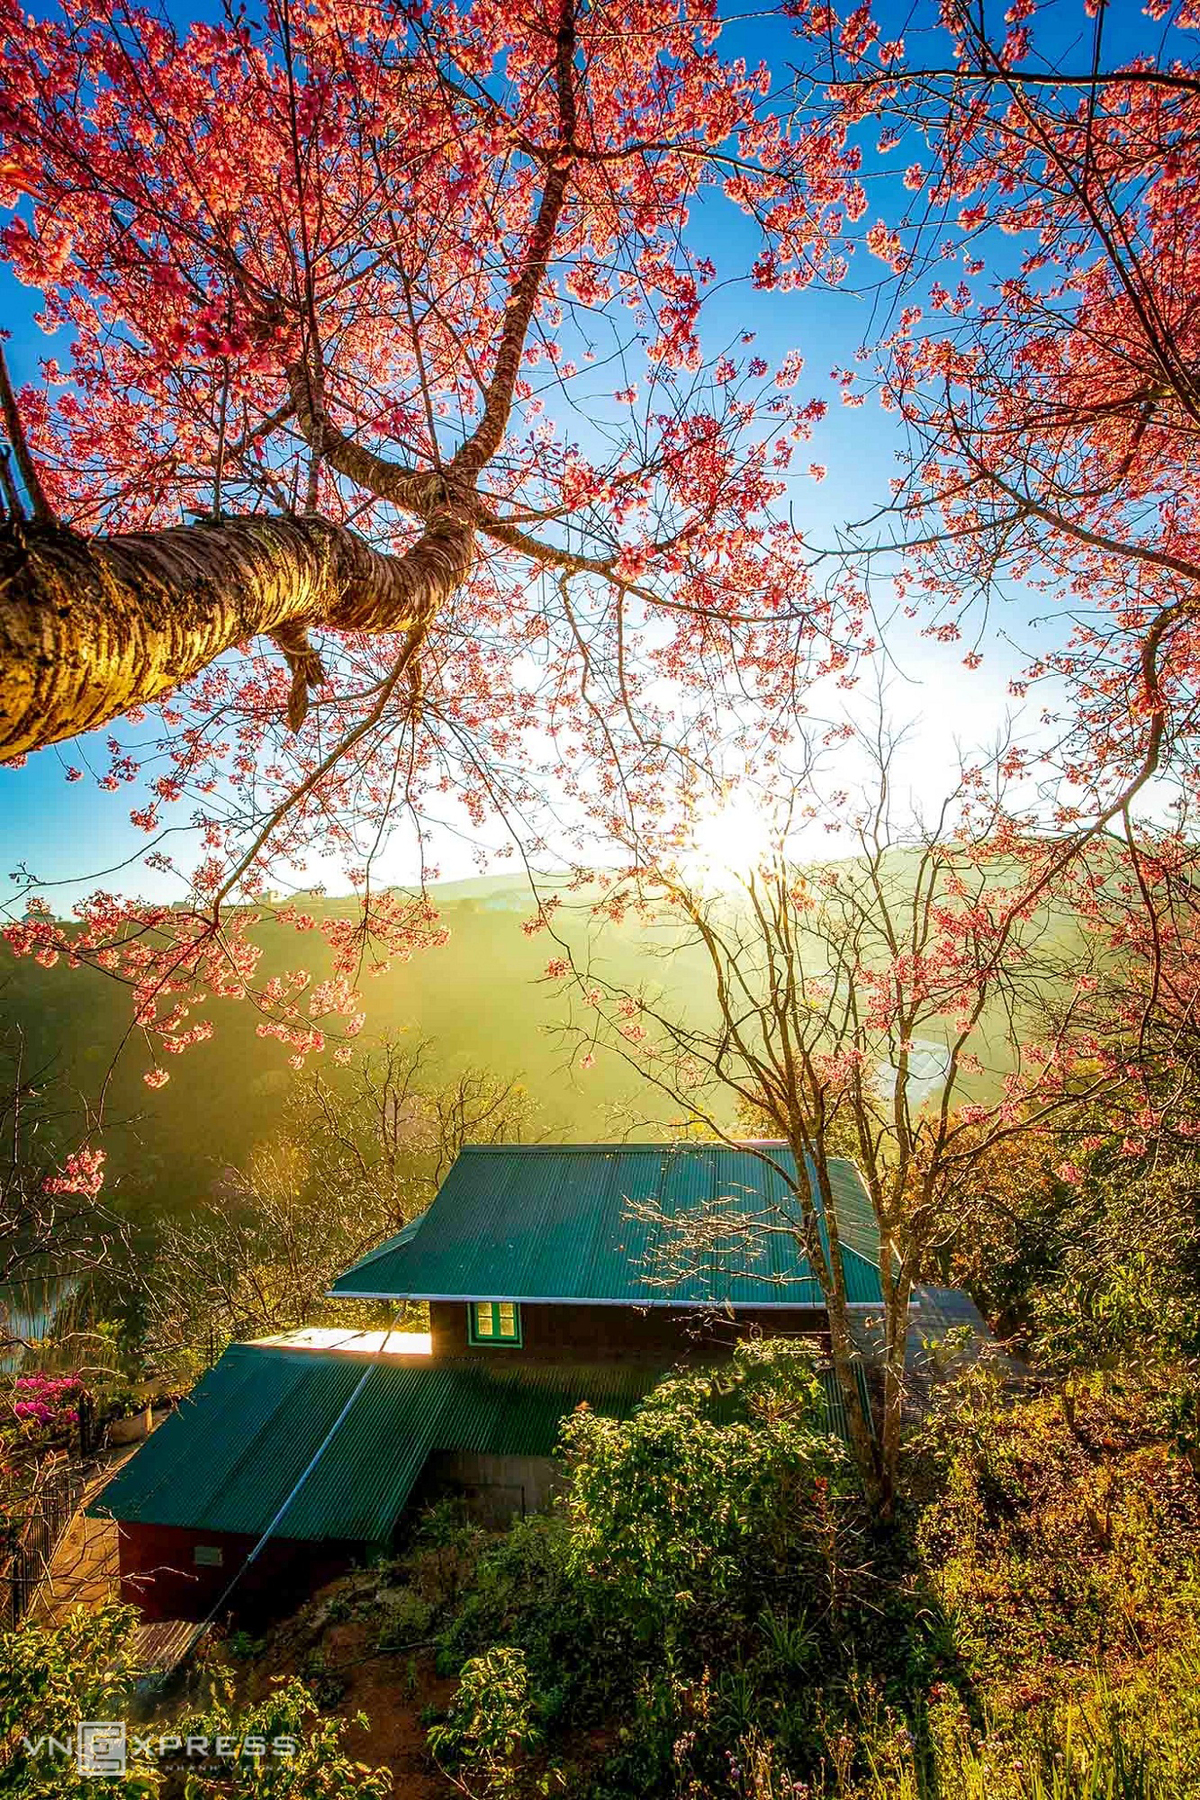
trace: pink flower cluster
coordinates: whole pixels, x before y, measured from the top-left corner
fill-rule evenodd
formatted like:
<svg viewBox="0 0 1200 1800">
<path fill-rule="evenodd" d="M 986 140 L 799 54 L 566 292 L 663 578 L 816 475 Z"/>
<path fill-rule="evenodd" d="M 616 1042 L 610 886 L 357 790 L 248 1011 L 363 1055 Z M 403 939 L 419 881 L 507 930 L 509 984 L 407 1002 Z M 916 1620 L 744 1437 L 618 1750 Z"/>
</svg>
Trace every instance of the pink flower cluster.
<svg viewBox="0 0 1200 1800">
<path fill-rule="evenodd" d="M 60 1172 L 47 1176 L 43 1183 L 44 1190 L 49 1194 L 74 1194 L 93 1199 L 100 1193 L 104 1178 L 105 1151 L 84 1146 L 67 1157 Z"/>
<path fill-rule="evenodd" d="M 76 1423 L 78 1419 L 77 1402 L 83 1391 L 82 1383 L 77 1375 L 57 1377 L 38 1374 L 15 1378 L 13 1412 L 18 1420 L 31 1422 L 42 1427 Z"/>
</svg>

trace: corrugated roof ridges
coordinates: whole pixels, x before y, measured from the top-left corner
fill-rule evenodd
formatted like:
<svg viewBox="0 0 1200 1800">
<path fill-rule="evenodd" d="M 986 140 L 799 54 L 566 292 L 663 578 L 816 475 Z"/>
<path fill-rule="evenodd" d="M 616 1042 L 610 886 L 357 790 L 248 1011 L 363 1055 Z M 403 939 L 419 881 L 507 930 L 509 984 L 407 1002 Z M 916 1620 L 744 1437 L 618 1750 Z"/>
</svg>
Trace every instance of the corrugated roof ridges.
<svg viewBox="0 0 1200 1800">
<path fill-rule="evenodd" d="M 371 1374 L 327 1449 L 277 1527 L 281 1537 L 376 1542 L 386 1541 L 432 1449 L 460 1449 L 500 1455 L 548 1455 L 554 1450 L 560 1418 L 583 1399 L 606 1415 L 625 1416 L 656 1378 L 655 1371 L 619 1365 L 593 1368 L 417 1361 L 234 1345 L 105 1489 L 94 1510 L 123 1521 L 256 1535 L 266 1529 L 310 1463 L 367 1368 Z"/>
<path fill-rule="evenodd" d="M 465 1146 L 419 1226 L 363 1259 L 333 1284 L 333 1294 L 422 1299 L 488 1299 L 695 1305 L 820 1305 L 820 1289 L 786 1222 L 796 1165 L 789 1149 L 774 1145 L 755 1150 L 712 1142 L 675 1145 Z M 857 1304 L 879 1304 L 878 1235 L 869 1200 L 855 1166 L 839 1160 L 830 1169 L 842 1241 L 848 1296 Z M 704 1228 L 702 1247 L 684 1245 L 670 1221 Z"/>
<path fill-rule="evenodd" d="M 90 1511 L 125 1522 L 258 1537 L 270 1526 L 368 1369 L 370 1375 L 315 1468 L 275 1528 L 281 1538 L 382 1544 L 388 1540 L 431 1451 L 463 1450 L 500 1456 L 547 1456 L 556 1449 L 561 1418 L 583 1401 L 603 1415 L 625 1418 L 665 1372 L 646 1366 L 495 1365 L 478 1361 L 414 1361 L 235 1344 L 107 1486 Z M 846 1436 L 845 1410 L 829 1373 L 825 1377 L 830 1429 Z"/>
</svg>

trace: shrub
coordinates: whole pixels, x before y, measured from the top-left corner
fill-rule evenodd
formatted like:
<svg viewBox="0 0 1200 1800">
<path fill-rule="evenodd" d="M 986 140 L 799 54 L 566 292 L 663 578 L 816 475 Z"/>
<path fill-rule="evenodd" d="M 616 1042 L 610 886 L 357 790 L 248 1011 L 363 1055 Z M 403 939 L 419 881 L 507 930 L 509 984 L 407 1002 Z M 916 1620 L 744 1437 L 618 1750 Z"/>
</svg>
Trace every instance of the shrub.
<svg viewBox="0 0 1200 1800">
<path fill-rule="evenodd" d="M 456 1697 L 445 1721 L 430 1728 L 427 1739 L 437 1761 L 453 1770 L 457 1784 L 470 1794 L 506 1800 L 520 1791 L 522 1762 L 543 1740 L 536 1718 L 536 1706 L 523 1651 L 511 1646 L 498 1646 L 463 1665 Z"/>
<path fill-rule="evenodd" d="M 668 1630 L 702 1630 L 747 1604 L 765 1585 L 786 1576 L 821 1604 L 830 1603 L 829 1508 L 857 1491 L 847 1457 L 824 1430 L 824 1397 L 810 1348 L 779 1341 L 740 1345 L 731 1367 L 669 1379 L 656 1387 L 627 1421 L 602 1418 L 581 1407 L 564 1423 L 563 1442 L 571 1483 L 566 1503 L 572 1571 L 648 1640 Z"/>
<path fill-rule="evenodd" d="M 299 1679 L 279 1683 L 267 1699 L 248 1708 L 235 1703 L 227 1676 L 215 1674 L 205 1703 L 178 1717 L 138 1726 L 128 1739 L 128 1768 L 119 1790 L 128 1795 L 150 1796 L 173 1779 L 172 1758 L 178 1759 L 190 1800 L 389 1800 L 392 1788 L 391 1772 L 352 1762 L 341 1749 L 345 1721 L 319 1718 L 316 1700 Z M 65 1625 L 47 1630 L 27 1622 L 0 1637 L 0 1788 L 16 1800 L 96 1800 L 96 1778 L 78 1773 L 74 1757 L 56 1752 L 46 1740 L 72 1737 L 76 1720 L 119 1720 L 128 1716 L 134 1700 L 133 1636 L 138 1617 L 133 1608 L 109 1606 L 94 1614 L 76 1608 Z M 204 1738 L 209 1751 L 181 1759 L 181 1746 Z M 265 1746 L 260 1754 L 251 1752 L 257 1739 Z"/>
<path fill-rule="evenodd" d="M 1032 1700 L 1055 1662 L 1091 1662 L 1108 1654 L 1141 1655 L 1155 1643 L 1169 1643 L 1192 1618 L 1200 1592 L 1200 1488 L 1189 1465 L 1168 1442 L 1151 1396 L 1137 1381 L 1098 1377 L 1072 1394 L 1043 1394 L 1013 1402 L 990 1376 L 977 1370 L 955 1389 L 925 1435 L 923 1450 L 937 1471 L 937 1488 L 921 1519 L 917 1544 L 933 1585 L 955 1623 L 957 1644 L 977 1675 L 1015 1682 Z"/>
<path fill-rule="evenodd" d="M 443 1668 L 464 1678 L 438 1750 L 471 1794 L 529 1792 L 548 1779 L 531 1750 L 545 1733 L 576 1793 L 594 1800 L 930 1800 L 1200 1800 L 1200 1630 L 1197 1619 L 1200 1488 L 1186 1455 L 1196 1435 L 1178 1383 L 1108 1377 L 1075 1384 L 1074 1393 L 1011 1396 L 982 1368 L 950 1385 L 909 1456 L 912 1503 L 888 1537 L 871 1534 L 843 1448 L 826 1436 L 812 1353 L 788 1344 L 744 1345 L 730 1366 L 665 1380 L 625 1422 L 576 1411 L 562 1431 L 572 1484 L 554 1516 L 528 1520 L 478 1549 L 460 1600 L 441 1636 Z"/>
<path fill-rule="evenodd" d="M 572 1484 L 555 1514 L 519 1523 L 478 1555 L 469 1589 L 441 1638 L 440 1669 L 462 1668 L 464 1685 L 495 1676 L 490 1654 L 519 1655 L 528 1719 L 541 1731 L 595 1732 L 590 1774 L 571 1777 L 579 1791 L 597 1795 L 733 1793 L 725 1747 L 755 1729 L 796 1742 L 803 1757 L 819 1746 L 816 1711 L 807 1683 L 839 1679 L 858 1633 L 891 1630 L 873 1575 L 869 1611 L 862 1605 L 862 1516 L 857 1484 L 842 1446 L 825 1432 L 824 1398 L 811 1347 L 778 1342 L 742 1345 L 731 1364 L 665 1380 L 623 1421 L 601 1418 L 583 1406 L 563 1422 L 563 1446 Z M 460 1740 L 438 1735 L 439 1756 Z"/>
<path fill-rule="evenodd" d="M 14 1380 L 12 1408 L 14 1416 L 20 1423 L 53 1432 L 77 1423 L 79 1405 L 85 1390 L 77 1374 L 58 1377 L 38 1373 L 19 1377 Z"/>
</svg>

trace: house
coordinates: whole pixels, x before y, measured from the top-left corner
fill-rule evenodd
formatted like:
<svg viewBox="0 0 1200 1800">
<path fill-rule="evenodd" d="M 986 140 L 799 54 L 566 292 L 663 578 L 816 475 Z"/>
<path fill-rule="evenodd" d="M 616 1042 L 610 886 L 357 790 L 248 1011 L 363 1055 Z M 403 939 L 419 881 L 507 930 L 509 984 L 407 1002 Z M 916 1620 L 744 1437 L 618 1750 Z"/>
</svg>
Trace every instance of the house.
<svg viewBox="0 0 1200 1800">
<path fill-rule="evenodd" d="M 467 1146 L 425 1214 L 338 1278 L 332 1295 L 390 1304 L 427 1302 L 430 1333 L 311 1330 L 229 1348 L 189 1397 L 109 1484 L 94 1508 L 119 1522 L 123 1595 L 151 1618 L 190 1618 L 284 1607 L 370 1549 L 392 1545 L 407 1509 L 440 1492 L 457 1491 L 495 1522 L 544 1505 L 555 1482 L 554 1450 L 561 1416 L 583 1401 L 608 1416 L 625 1417 L 665 1370 L 684 1360 L 720 1358 L 745 1334 L 824 1336 L 827 1322 L 819 1285 L 778 1209 L 793 1207 L 794 1161 L 782 1145 L 687 1144 Z M 875 1219 L 856 1169 L 834 1165 L 834 1197 L 849 1304 L 865 1317 L 881 1306 Z M 844 1427 L 840 1398 L 828 1382 L 831 1424 Z"/>
</svg>

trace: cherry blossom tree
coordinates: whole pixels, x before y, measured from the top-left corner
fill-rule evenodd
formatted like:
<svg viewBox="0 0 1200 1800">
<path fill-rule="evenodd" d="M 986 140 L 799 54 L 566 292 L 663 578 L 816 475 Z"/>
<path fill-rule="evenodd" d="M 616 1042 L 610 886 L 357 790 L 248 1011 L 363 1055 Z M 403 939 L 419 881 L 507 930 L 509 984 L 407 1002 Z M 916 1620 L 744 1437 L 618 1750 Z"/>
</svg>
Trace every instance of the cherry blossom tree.
<svg viewBox="0 0 1200 1800">
<path fill-rule="evenodd" d="M 857 737 L 866 774 L 856 793 L 818 792 L 819 758 L 809 759 L 754 848 L 732 841 L 707 864 L 682 846 L 643 835 L 632 867 L 601 905 L 640 909 L 671 960 L 686 946 L 708 977 L 704 995 L 650 975 L 636 991 L 607 979 L 602 957 L 593 966 L 573 956 L 564 936 L 546 974 L 574 996 L 572 1033 L 583 1059 L 615 1051 L 677 1107 L 680 1128 L 749 1145 L 778 1175 L 782 1199 L 748 1223 L 739 1208 L 716 1206 L 657 1219 L 665 1282 L 703 1271 L 715 1254 L 739 1268 L 774 1233 L 793 1238 L 814 1272 L 828 1313 L 831 1354 L 861 1471 L 883 1514 L 896 1497 L 906 1393 L 905 1350 L 915 1285 L 994 1197 L 996 1164 L 1059 1150 L 1062 1181 L 1078 1179 L 1066 1152 L 1072 1120 L 1097 1117 L 1099 1104 L 1127 1086 L 1129 1075 L 1098 1023 L 1097 1001 L 1108 939 L 1061 901 L 1005 843 L 1015 803 L 996 765 L 969 765 L 934 816 L 923 820 L 903 804 L 892 776 L 897 742 L 883 727 Z M 840 1212 L 834 1161 L 850 1157 L 862 1174 L 877 1229 L 882 1306 L 877 1350 L 883 1393 L 877 1437 L 854 1371 L 864 1348 L 847 1288 L 840 1247 L 856 1243 L 856 1221 Z M 838 859 L 798 855 L 795 845 L 806 810 L 826 819 L 837 809 L 846 821 Z M 790 1149 L 798 1176 L 777 1155 Z"/>
<path fill-rule="evenodd" d="M 78 3 L 35 18 L 7 0 L 0 56 L 0 197 L 4 253 L 71 346 L 19 395 L 0 374 L 7 440 L 0 547 L 0 752 L 11 758 L 117 720 L 102 786 L 150 785 L 132 817 L 152 835 L 149 859 L 170 865 L 158 835 L 185 808 L 205 843 L 182 910 L 97 893 L 70 930 L 36 909 L 8 934 L 17 952 L 99 964 L 129 983 L 154 1082 L 210 1026 L 206 996 L 249 994 L 296 1060 L 360 1026 L 359 972 L 440 939 L 432 909 L 373 880 L 381 846 L 402 818 L 421 828 L 446 794 L 536 855 L 561 810 L 558 862 L 587 859 L 580 817 L 618 837 L 639 814 L 692 797 L 732 736 L 770 762 L 811 679 L 848 676 L 881 590 L 976 667 L 997 598 L 1051 615 L 1049 641 L 1017 685 L 1054 678 L 1043 742 L 1011 755 L 1044 782 L 1038 830 L 997 829 L 1040 861 L 1032 886 L 1046 893 L 1071 859 L 1111 830 L 1135 836 L 1134 809 L 1167 774 L 1193 782 L 1197 537 L 1194 502 L 1197 103 L 1189 3 L 1160 9 L 1156 45 L 1116 39 L 1111 8 L 1096 8 L 1085 49 L 1065 8 L 919 6 L 894 27 L 888 9 L 789 2 L 772 25 L 776 75 L 724 54 L 716 8 L 659 0 L 539 0 L 534 9 L 280 5 L 178 30 L 158 15 Z M 820 554 L 787 516 L 785 484 L 824 407 L 799 393 L 802 341 L 773 368 L 738 333 L 719 353 L 702 326 L 706 300 L 738 275 L 767 292 L 843 286 L 874 302 L 860 365 L 834 372 L 850 407 L 872 390 L 903 431 L 907 457 L 889 507 Z M 253 928 L 270 874 L 333 857 L 361 895 L 355 917 L 324 921 L 334 973 L 258 979 Z M 708 252 L 717 207 L 759 232 L 759 253 L 720 270 Z"/>
<path fill-rule="evenodd" d="M 437 939 L 427 908 L 377 891 L 370 874 L 387 833 L 453 791 L 479 823 L 490 810 L 528 848 L 544 837 L 546 796 L 607 809 L 623 783 L 649 796 L 675 760 L 703 757 L 725 701 L 752 679 L 767 704 L 813 668 L 841 666 L 856 633 L 837 596 L 813 590 L 779 502 L 788 466 L 823 409 L 794 393 L 799 355 L 773 369 L 739 336 L 718 359 L 701 351 L 700 314 L 718 274 L 689 218 L 696 206 L 725 206 L 764 222 L 781 209 L 796 241 L 819 223 L 798 198 L 801 153 L 770 99 L 768 73 L 721 56 L 715 11 L 664 0 L 553 0 L 519 13 L 505 6 L 280 5 L 178 30 L 157 13 L 70 4 L 44 18 L 7 4 L 0 53 L 0 202 L 13 210 L 0 240 L 18 278 L 43 292 L 42 322 L 71 343 L 22 394 L 0 375 L 8 441 L 0 556 L 0 753 L 10 758 L 118 720 L 151 726 L 147 743 L 114 734 L 102 787 L 149 779 L 134 821 L 157 835 L 180 806 L 193 808 L 207 853 L 181 912 L 98 894 L 69 933 L 35 915 L 10 934 L 18 952 L 96 962 L 129 981 L 155 1065 L 210 1028 L 193 1010 L 200 994 L 250 992 L 296 1056 L 355 1026 L 359 968 Z M 337 974 L 321 991 L 257 983 L 249 913 L 271 867 L 300 868 L 313 856 L 334 857 L 361 890 L 362 916 L 331 930 Z"/>
<path fill-rule="evenodd" d="M 848 530 L 837 550 L 897 574 L 904 603 L 931 636 L 962 644 L 967 667 L 977 666 L 998 617 L 1027 646 L 1037 612 L 1046 646 L 1031 653 L 1021 687 L 1052 676 L 1057 732 L 1047 732 L 1044 763 L 1058 781 L 1056 825 L 1121 822 L 1122 809 L 1167 771 L 1194 789 L 1200 516 L 1197 512 L 1197 171 L 1200 167 L 1200 83 L 1195 64 L 1196 7 L 1156 0 L 1142 12 L 1103 5 L 916 6 L 901 21 L 880 5 L 846 12 L 799 0 L 798 113 L 810 130 L 823 122 L 848 184 L 846 250 L 853 285 L 872 296 L 877 327 L 861 370 L 843 372 L 847 398 L 858 403 L 870 389 L 904 426 L 906 453 L 890 502 Z"/>
</svg>

